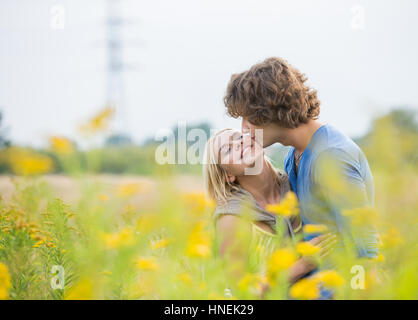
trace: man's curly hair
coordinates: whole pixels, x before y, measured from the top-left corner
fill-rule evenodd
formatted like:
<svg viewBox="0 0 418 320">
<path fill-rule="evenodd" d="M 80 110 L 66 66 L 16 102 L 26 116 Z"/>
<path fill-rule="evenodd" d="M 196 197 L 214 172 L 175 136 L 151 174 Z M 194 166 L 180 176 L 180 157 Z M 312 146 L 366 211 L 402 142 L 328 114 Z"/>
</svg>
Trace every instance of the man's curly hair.
<svg viewBox="0 0 418 320">
<path fill-rule="evenodd" d="M 309 119 L 317 119 L 320 111 L 320 102 L 317 96 L 317 92 L 305 84 L 307 78 L 295 68 L 290 65 L 286 60 L 279 58 L 273 57 L 267 59 L 260 63 L 253 66 L 247 71 L 237 74 L 233 74 L 228 85 L 224 101 L 228 114 L 235 118 L 242 117 L 248 120 L 252 124 L 261 126 L 269 123 L 274 122 L 281 126 L 288 128 L 296 128 L 302 123 L 307 123 Z"/>
</svg>

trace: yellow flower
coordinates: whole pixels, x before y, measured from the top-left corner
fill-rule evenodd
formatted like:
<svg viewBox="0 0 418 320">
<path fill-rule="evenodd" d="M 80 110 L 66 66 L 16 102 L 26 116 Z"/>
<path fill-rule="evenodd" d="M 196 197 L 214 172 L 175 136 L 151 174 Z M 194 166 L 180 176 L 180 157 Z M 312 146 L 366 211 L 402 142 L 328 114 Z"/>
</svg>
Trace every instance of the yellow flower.
<svg viewBox="0 0 418 320">
<path fill-rule="evenodd" d="M 310 234 L 323 233 L 327 231 L 327 226 L 322 224 L 306 224 L 308 225 L 304 225 L 303 230 L 304 233 Z"/>
<path fill-rule="evenodd" d="M 267 278 L 262 276 L 258 274 L 247 273 L 239 280 L 238 285 L 238 289 L 242 291 L 248 291 L 254 294 L 260 294 L 263 288 L 263 285 L 266 285 L 268 282 Z"/>
<path fill-rule="evenodd" d="M 91 280 L 87 279 L 81 279 L 75 286 L 71 288 L 67 295 L 65 297 L 66 300 L 89 300 L 93 299 L 93 284 Z"/>
<path fill-rule="evenodd" d="M 151 248 L 155 250 L 166 247 L 170 244 L 172 240 L 170 239 L 165 238 L 154 241 L 151 241 Z"/>
<path fill-rule="evenodd" d="M 204 193 L 196 192 L 192 192 L 188 193 L 185 193 L 182 197 L 182 199 L 187 206 L 191 209 L 191 213 L 198 214 L 202 214 L 204 213 L 206 208 L 213 208 L 214 206 L 214 202 L 208 199 L 207 198 Z"/>
<path fill-rule="evenodd" d="M 342 210 L 342 214 L 350 218 L 353 224 L 358 226 L 361 225 L 370 224 L 374 224 L 378 216 L 377 210 L 371 207 L 361 207 L 363 208 L 359 208 Z"/>
<path fill-rule="evenodd" d="M 344 280 L 335 270 L 324 270 L 326 271 L 317 272 L 319 273 L 315 274 L 313 278 L 319 281 L 326 287 L 331 288 L 335 288 L 339 287 L 343 285 L 345 281 Z"/>
<path fill-rule="evenodd" d="M 270 273 L 274 273 L 278 271 L 287 269 L 292 266 L 294 262 L 296 262 L 297 258 L 295 254 L 294 254 L 292 250 L 285 248 L 283 249 L 279 249 L 273 252 L 273 253 L 268 263 L 268 269 Z"/>
<path fill-rule="evenodd" d="M 385 258 L 383 254 L 381 253 L 379 253 L 378 256 L 373 259 L 374 260 L 377 262 L 384 262 L 385 260 Z"/>
<path fill-rule="evenodd" d="M 188 273 L 184 272 L 179 274 L 178 274 L 177 278 L 182 282 L 188 286 L 191 286 L 192 282 L 192 278 Z"/>
<path fill-rule="evenodd" d="M 43 240 L 41 240 L 39 241 L 32 246 L 33 248 L 37 248 L 44 244 L 46 242 Z"/>
<path fill-rule="evenodd" d="M 208 233 L 203 230 L 204 226 L 204 223 L 199 223 L 192 232 L 189 238 L 188 244 L 186 250 L 186 254 L 191 257 L 208 258 L 211 254 L 211 239 Z"/>
<path fill-rule="evenodd" d="M 73 152 L 74 148 L 73 143 L 68 139 L 67 138 L 54 136 L 50 138 L 50 141 L 51 149 L 57 153 L 66 154 Z"/>
<path fill-rule="evenodd" d="M 137 183 L 126 183 L 128 184 L 124 184 L 118 187 L 117 194 L 120 197 L 129 197 L 134 195 L 138 193 L 143 190 L 143 186 Z"/>
<path fill-rule="evenodd" d="M 108 128 L 111 117 L 114 115 L 115 111 L 113 108 L 109 107 L 101 111 L 96 115 L 91 118 L 87 123 L 80 126 L 80 131 L 85 134 L 93 134 L 97 133 L 101 131 L 105 131 Z"/>
<path fill-rule="evenodd" d="M 13 172 L 17 174 L 26 176 L 44 174 L 51 171 L 54 166 L 53 162 L 48 156 L 29 151 L 17 148 L 13 148 L 8 150 L 8 161 L 11 168 Z"/>
<path fill-rule="evenodd" d="M 137 219 L 136 224 L 136 229 L 139 231 L 144 232 L 148 232 L 156 227 L 158 224 L 159 219 L 157 214 L 147 213 L 142 213 L 140 217 Z"/>
<path fill-rule="evenodd" d="M 8 292 L 11 287 L 11 279 L 8 270 L 7 266 L 0 262 L 0 300 L 3 300 L 8 299 Z"/>
<path fill-rule="evenodd" d="M 136 265 L 138 269 L 143 270 L 152 271 L 156 271 L 160 269 L 160 267 L 155 258 L 153 257 L 141 257 L 137 259 Z"/>
<path fill-rule="evenodd" d="M 99 199 L 102 201 L 106 201 L 110 198 L 106 195 L 104 194 L 100 194 L 102 195 L 99 195 Z"/>
<path fill-rule="evenodd" d="M 288 192 L 285 197 L 280 203 L 276 204 L 269 204 L 266 206 L 266 210 L 278 215 L 284 216 L 285 217 L 289 217 L 293 215 L 298 215 L 299 211 L 298 205 L 298 201 L 296 195 L 292 192 Z"/>
<path fill-rule="evenodd" d="M 320 248 L 314 245 L 309 242 L 301 242 L 297 244 L 296 249 L 298 252 L 300 254 L 304 256 L 308 256 L 316 254 L 320 249 Z"/>
<path fill-rule="evenodd" d="M 133 244 L 135 239 L 134 234 L 131 228 L 125 227 L 120 231 L 116 233 L 111 234 L 107 234 L 107 233 L 101 235 L 106 247 L 110 249 L 113 249 L 132 245 Z"/>
<path fill-rule="evenodd" d="M 397 228 L 393 227 L 391 227 L 387 232 L 382 235 L 382 247 L 387 248 L 391 247 L 395 247 L 404 243 L 404 240 L 401 234 Z"/>
<path fill-rule="evenodd" d="M 290 296 L 296 299 L 301 299 L 306 300 L 315 299 L 319 298 L 320 294 L 317 281 L 314 279 L 309 278 L 305 278 L 298 281 L 291 287 L 289 292 Z"/>
</svg>

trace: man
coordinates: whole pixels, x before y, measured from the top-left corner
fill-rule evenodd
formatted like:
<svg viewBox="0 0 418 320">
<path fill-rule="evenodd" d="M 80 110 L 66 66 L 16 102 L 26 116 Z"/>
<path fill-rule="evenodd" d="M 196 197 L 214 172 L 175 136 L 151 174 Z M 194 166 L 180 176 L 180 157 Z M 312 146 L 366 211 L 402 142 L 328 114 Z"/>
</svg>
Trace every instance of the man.
<svg viewBox="0 0 418 320">
<path fill-rule="evenodd" d="M 374 203 L 374 191 L 372 175 L 366 157 L 358 146 L 349 138 L 330 125 L 321 123 L 318 119 L 320 111 L 320 104 L 316 92 L 306 84 L 306 77 L 282 58 L 269 58 L 244 72 L 232 75 L 224 100 L 229 115 L 235 118 L 242 117 L 242 132 L 250 131 L 254 139 L 255 129 L 263 129 L 263 148 L 276 143 L 291 147 L 285 159 L 284 168 L 289 177 L 292 188 L 299 200 L 300 214 L 303 224 L 325 224 L 329 231 L 338 233 L 344 241 L 344 246 L 355 248 L 357 255 L 361 257 L 374 257 L 378 255 L 377 242 L 377 235 L 373 226 L 369 223 L 354 225 L 351 218 L 344 214 L 351 209 L 372 207 Z M 318 234 L 305 235 L 305 240 L 309 240 L 317 236 Z M 367 215 L 369 211 L 360 209 L 360 214 Z"/>
</svg>

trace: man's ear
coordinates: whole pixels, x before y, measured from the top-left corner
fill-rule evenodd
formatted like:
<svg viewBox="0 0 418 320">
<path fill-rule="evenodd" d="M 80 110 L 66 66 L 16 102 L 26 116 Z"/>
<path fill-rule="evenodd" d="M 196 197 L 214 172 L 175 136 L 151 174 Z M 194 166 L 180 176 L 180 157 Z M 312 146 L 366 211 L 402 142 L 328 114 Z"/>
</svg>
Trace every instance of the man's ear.
<svg viewBox="0 0 418 320">
<path fill-rule="evenodd" d="M 236 179 L 236 176 L 232 175 L 228 175 L 227 178 L 229 183 L 233 183 Z"/>
</svg>

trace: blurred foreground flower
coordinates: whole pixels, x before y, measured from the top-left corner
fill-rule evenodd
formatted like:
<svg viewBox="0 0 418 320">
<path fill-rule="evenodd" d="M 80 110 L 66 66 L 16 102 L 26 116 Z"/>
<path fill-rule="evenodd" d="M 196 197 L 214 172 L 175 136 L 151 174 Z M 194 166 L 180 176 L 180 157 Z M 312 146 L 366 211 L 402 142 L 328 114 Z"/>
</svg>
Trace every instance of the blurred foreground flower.
<svg viewBox="0 0 418 320">
<path fill-rule="evenodd" d="M 289 269 L 297 259 L 297 257 L 292 250 L 285 248 L 283 249 L 279 249 L 273 252 L 270 259 L 268 263 L 268 269 L 269 273 L 276 273 L 277 271 Z"/>
<path fill-rule="evenodd" d="M 345 281 L 344 280 L 335 270 L 325 270 L 320 272 L 319 272 L 314 275 L 313 278 L 319 281 L 324 286 L 328 288 L 335 288 L 339 287 L 343 285 Z"/>
<path fill-rule="evenodd" d="M 117 191 L 117 195 L 120 197 L 129 197 L 139 193 L 140 192 L 144 189 L 143 185 L 142 185 L 138 183 L 127 183 L 118 187 Z"/>
<path fill-rule="evenodd" d="M 198 214 L 202 214 L 204 213 L 206 208 L 214 208 L 215 204 L 214 205 L 214 201 L 207 199 L 207 198 L 204 193 L 196 192 L 189 192 L 191 193 L 186 193 L 182 195 L 182 199 L 186 205 L 190 208 L 192 213 Z"/>
<path fill-rule="evenodd" d="M 53 170 L 54 166 L 52 159 L 45 155 L 40 154 L 27 150 L 16 148 L 10 148 L 8 151 L 8 161 L 10 166 L 15 174 L 23 175 L 26 176 L 44 174 L 49 172 Z"/>
<path fill-rule="evenodd" d="M 190 236 L 189 239 L 186 251 L 186 254 L 191 257 L 208 258 L 211 254 L 211 239 L 208 233 L 203 230 L 205 225 L 202 221 L 195 227 Z"/>
<path fill-rule="evenodd" d="M 270 204 L 266 206 L 266 210 L 278 215 L 284 216 L 285 217 L 289 217 L 294 215 L 298 215 L 299 211 L 298 205 L 298 201 L 296 195 L 292 192 L 288 192 L 284 198 L 280 203 L 276 204 Z"/>
<path fill-rule="evenodd" d="M 361 225 L 370 224 L 374 224 L 376 221 L 378 217 L 377 210 L 371 207 L 364 207 L 362 208 L 358 208 L 346 210 L 342 210 L 342 214 L 350 218 L 353 224 L 358 226 Z"/>
<path fill-rule="evenodd" d="M 301 242 L 297 244 L 296 249 L 298 252 L 300 254 L 304 256 L 308 256 L 316 254 L 320 249 L 319 247 L 314 245 L 309 242 Z"/>
<path fill-rule="evenodd" d="M 0 262 L 0 300 L 8 299 L 8 292 L 11 287 L 11 279 L 8 270 L 7 266 Z"/>
<path fill-rule="evenodd" d="M 382 247 L 385 248 L 395 247 L 404 243 L 404 239 L 401 235 L 398 229 L 394 227 L 391 227 L 387 232 L 382 235 Z"/>
<path fill-rule="evenodd" d="M 172 241 L 172 239 L 163 238 L 161 239 L 156 240 L 152 241 L 151 239 L 151 248 L 154 250 L 156 250 L 167 247 Z"/>
<path fill-rule="evenodd" d="M 268 281 L 267 278 L 259 274 L 247 273 L 239 280 L 238 285 L 239 290 L 243 291 L 247 291 L 251 293 L 256 295 L 260 295 L 262 293 L 263 289 L 264 286 L 268 285 Z"/>
<path fill-rule="evenodd" d="M 320 289 L 319 291 L 318 283 L 316 279 L 308 278 L 304 279 L 302 279 L 296 282 L 290 289 L 289 293 L 292 298 L 299 299 L 308 300 L 315 299 L 319 298 L 320 294 Z"/>
<path fill-rule="evenodd" d="M 114 108 L 108 107 L 97 114 L 90 119 L 87 123 L 80 126 L 80 131 L 84 134 L 95 134 L 99 132 L 104 131 L 108 129 L 110 120 L 112 116 L 113 116 L 115 112 Z"/>
<path fill-rule="evenodd" d="M 141 257 L 137 259 L 136 264 L 137 268 L 141 270 L 154 271 L 156 271 L 160 269 L 160 267 L 155 258 L 153 257 Z"/>
<path fill-rule="evenodd" d="M 306 224 L 305 226 L 304 224 L 303 231 L 304 233 L 311 234 L 323 233 L 327 231 L 327 226 L 322 224 Z"/>
<path fill-rule="evenodd" d="M 75 286 L 70 289 L 68 293 L 65 297 L 66 300 L 90 300 L 94 298 L 93 295 L 93 284 L 91 280 L 87 279 L 81 279 Z"/>
<path fill-rule="evenodd" d="M 63 137 L 54 136 L 50 138 L 50 145 L 52 150 L 57 153 L 62 154 L 68 154 L 73 152 L 74 150 L 74 146 L 72 142 L 68 139 L 64 137 Z"/>
<path fill-rule="evenodd" d="M 118 232 L 114 233 L 105 233 L 101 235 L 105 245 L 108 249 L 113 249 L 131 245 L 133 244 L 135 239 L 133 230 L 128 227 L 124 228 Z"/>
</svg>

